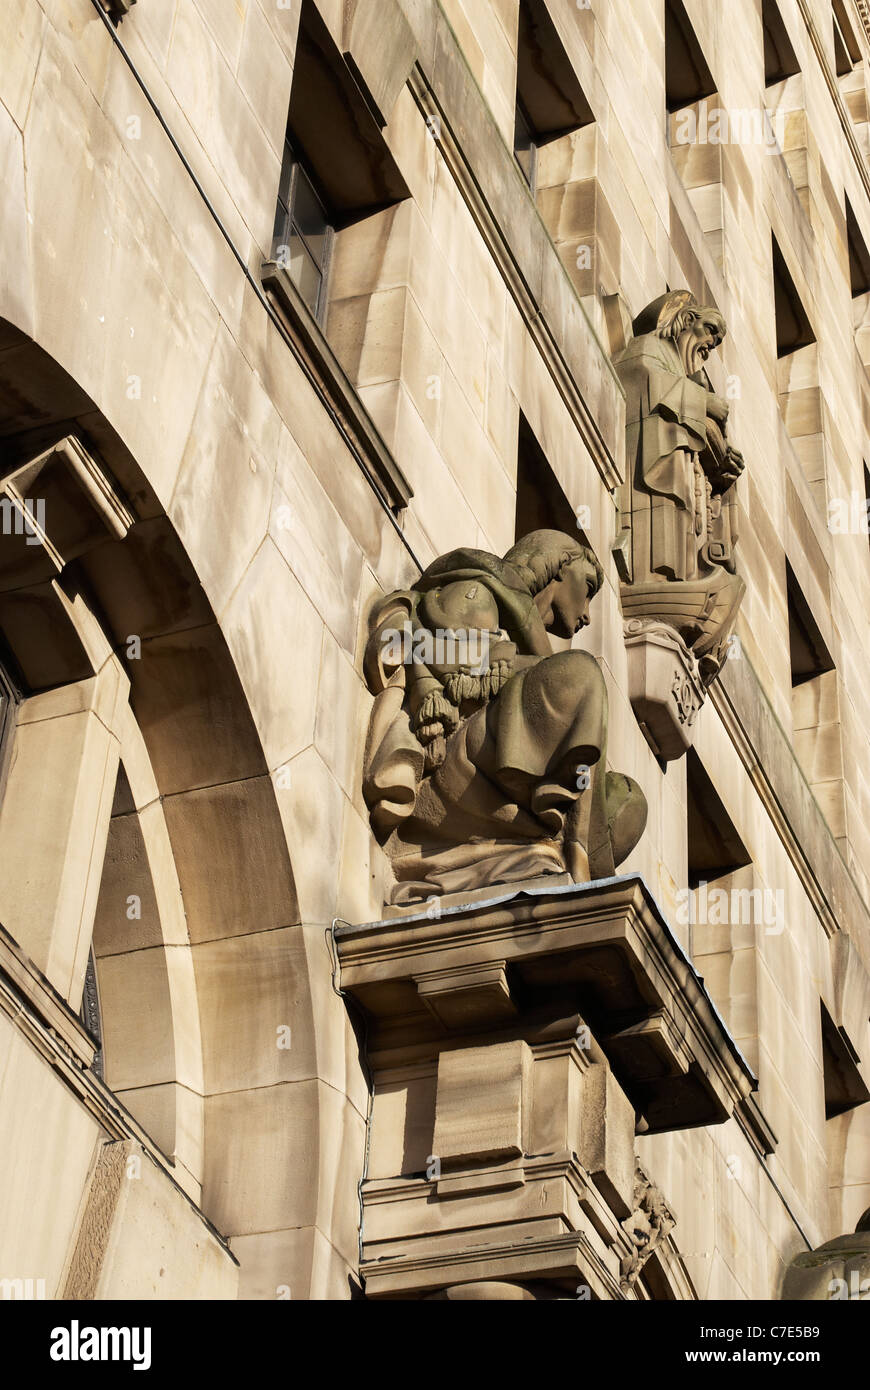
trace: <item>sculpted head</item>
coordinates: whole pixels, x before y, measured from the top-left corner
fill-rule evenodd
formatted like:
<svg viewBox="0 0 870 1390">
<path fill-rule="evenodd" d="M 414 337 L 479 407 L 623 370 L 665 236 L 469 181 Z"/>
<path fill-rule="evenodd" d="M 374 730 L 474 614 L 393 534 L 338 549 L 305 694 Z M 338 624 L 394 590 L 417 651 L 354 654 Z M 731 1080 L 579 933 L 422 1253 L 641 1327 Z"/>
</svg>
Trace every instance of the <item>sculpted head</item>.
<svg viewBox="0 0 870 1390">
<path fill-rule="evenodd" d="M 561 638 L 569 638 L 589 622 L 589 603 L 603 583 L 603 571 L 593 552 L 565 533 L 541 529 L 524 537 L 504 556 L 505 561 L 518 570 L 527 584 L 546 628 Z"/>
<path fill-rule="evenodd" d="M 674 342 L 680 354 L 687 376 L 693 376 L 703 367 L 710 355 L 722 342 L 727 330 L 724 318 L 715 307 L 701 305 L 688 290 L 673 291 L 653 302 L 635 319 L 634 330 L 635 336 L 651 332 L 664 339 Z"/>
</svg>

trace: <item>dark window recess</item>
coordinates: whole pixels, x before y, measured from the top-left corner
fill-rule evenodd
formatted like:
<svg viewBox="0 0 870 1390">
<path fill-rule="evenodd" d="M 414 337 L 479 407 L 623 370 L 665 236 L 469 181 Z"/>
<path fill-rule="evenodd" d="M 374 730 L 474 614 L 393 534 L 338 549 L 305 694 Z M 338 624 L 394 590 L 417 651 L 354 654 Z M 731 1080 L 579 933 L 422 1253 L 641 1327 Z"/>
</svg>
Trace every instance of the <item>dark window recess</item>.
<svg viewBox="0 0 870 1390">
<path fill-rule="evenodd" d="M 310 174 L 337 227 L 410 196 L 408 189 L 383 138 L 382 132 L 346 61 L 341 55 L 312 0 L 303 0 L 287 126 L 294 149 Z"/>
<path fill-rule="evenodd" d="M 702 881 L 709 882 L 751 864 L 751 856 L 742 841 L 696 751 L 690 747 L 686 759 L 687 797 L 687 837 L 688 885 L 694 891 Z"/>
<path fill-rule="evenodd" d="M 845 198 L 847 239 L 849 258 L 850 280 L 852 298 L 856 298 L 870 292 L 870 253 L 865 242 L 849 199 Z"/>
<path fill-rule="evenodd" d="M 535 187 L 536 148 L 559 136 L 591 124 L 595 118 L 544 0 L 520 0 L 517 60 L 517 98 L 514 143 L 514 152 L 524 176 L 533 192 Z"/>
<path fill-rule="evenodd" d="M 288 138 L 285 143 L 273 241 L 273 257 L 277 264 L 286 269 L 315 318 L 322 318 L 325 307 L 325 287 L 333 235 L 333 227 L 325 204 Z"/>
<path fill-rule="evenodd" d="M 542 529 L 558 530 L 576 538 L 580 544 L 588 544 L 587 538 L 578 526 L 577 516 L 562 488 L 525 416 L 521 412 L 519 425 L 515 537 L 516 541 L 535 530 Z"/>
<path fill-rule="evenodd" d="M 870 470 L 865 462 L 863 465 L 864 487 L 865 513 L 865 517 L 868 523 L 870 523 Z M 867 525 L 868 543 L 870 543 L 870 524 Z"/>
<path fill-rule="evenodd" d="M 869 1101 L 870 1093 L 859 1071 L 860 1059 L 845 1029 L 835 1023 L 822 1002 L 821 1011 L 822 1052 L 826 1120 Z"/>
<path fill-rule="evenodd" d="M 816 341 L 815 335 L 797 289 L 775 238 L 772 245 L 777 356 L 783 357 Z"/>
<path fill-rule="evenodd" d="M 322 322 L 325 313 L 328 269 L 334 233 L 348 224 L 408 197 L 408 189 L 384 140 L 381 129 L 347 62 L 342 57 L 312 0 L 303 0 L 275 221 L 272 254 L 274 261 L 286 270 L 312 314 Z"/>
<path fill-rule="evenodd" d="M 834 669 L 834 663 L 806 600 L 798 584 L 790 565 L 786 561 L 790 657 L 792 687 L 796 686 Z"/>
<path fill-rule="evenodd" d="M 594 115 L 547 6 L 546 0 L 520 0 L 517 61 L 517 93 L 535 132 L 540 136 L 554 137 L 593 123 Z"/>
<path fill-rule="evenodd" d="M 777 83 L 797 74 L 801 69 L 779 9 L 778 0 L 763 0 L 762 18 L 764 41 L 764 54 L 765 82 L 767 86 Z"/>
<path fill-rule="evenodd" d="M 103 7 L 118 24 L 138 0 L 102 0 Z"/>
<path fill-rule="evenodd" d="M 684 6 L 681 0 L 666 0 L 665 13 L 665 82 L 667 111 L 672 112 L 700 101 L 716 93 L 716 85 Z"/>
<path fill-rule="evenodd" d="M 835 65 L 838 76 L 844 76 L 850 73 L 862 57 L 861 49 L 847 13 L 843 0 L 833 0 L 833 22 Z"/>
<path fill-rule="evenodd" d="M 515 114 L 514 147 L 515 157 L 530 189 L 534 194 L 536 185 L 536 164 L 537 148 L 532 132 L 531 125 L 518 99 Z"/>
</svg>

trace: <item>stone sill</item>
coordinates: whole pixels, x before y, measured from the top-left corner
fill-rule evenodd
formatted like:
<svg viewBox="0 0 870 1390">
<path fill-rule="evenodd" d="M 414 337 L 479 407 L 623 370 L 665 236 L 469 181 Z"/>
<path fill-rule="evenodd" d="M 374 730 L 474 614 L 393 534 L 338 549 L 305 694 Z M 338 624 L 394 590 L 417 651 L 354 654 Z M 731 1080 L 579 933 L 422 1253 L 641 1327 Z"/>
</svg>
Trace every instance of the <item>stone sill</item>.
<svg viewBox="0 0 870 1390">
<path fill-rule="evenodd" d="M 277 302 L 286 326 L 309 372 L 314 376 L 317 389 L 335 417 L 342 433 L 348 436 L 371 482 L 390 509 L 395 512 L 407 507 L 413 494 L 413 489 L 389 449 L 329 344 L 327 339 L 286 270 L 274 261 L 267 261 L 261 265 L 261 276 L 264 287 Z"/>
<path fill-rule="evenodd" d="M 0 1007 L 15 1020 L 23 1010 L 32 1011 L 74 1061 L 85 1069 L 91 1068 L 97 1046 L 79 1018 L 4 928 L 0 924 Z"/>
</svg>

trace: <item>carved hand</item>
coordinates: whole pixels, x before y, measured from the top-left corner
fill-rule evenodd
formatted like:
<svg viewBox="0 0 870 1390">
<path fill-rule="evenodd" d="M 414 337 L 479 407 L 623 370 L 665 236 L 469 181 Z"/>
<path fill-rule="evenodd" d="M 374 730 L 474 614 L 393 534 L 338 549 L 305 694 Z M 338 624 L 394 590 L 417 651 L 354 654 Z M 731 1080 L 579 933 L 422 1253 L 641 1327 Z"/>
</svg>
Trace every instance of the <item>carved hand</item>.
<svg viewBox="0 0 870 1390">
<path fill-rule="evenodd" d="M 724 426 L 727 421 L 730 407 L 728 402 L 714 393 L 709 391 L 707 403 L 707 414 L 719 423 Z"/>
<path fill-rule="evenodd" d="M 745 469 L 745 463 L 741 452 L 728 445 L 726 459 L 722 472 L 722 480 L 728 487 L 739 478 Z"/>
</svg>

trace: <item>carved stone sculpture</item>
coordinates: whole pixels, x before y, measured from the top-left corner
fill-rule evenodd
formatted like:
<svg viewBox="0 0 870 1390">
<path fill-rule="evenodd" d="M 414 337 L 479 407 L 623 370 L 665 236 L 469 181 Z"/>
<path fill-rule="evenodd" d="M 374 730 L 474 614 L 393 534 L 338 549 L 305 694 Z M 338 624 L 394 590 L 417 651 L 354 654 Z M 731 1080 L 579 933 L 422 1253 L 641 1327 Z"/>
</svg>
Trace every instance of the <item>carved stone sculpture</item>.
<svg viewBox="0 0 870 1390">
<path fill-rule="evenodd" d="M 676 1222 L 660 1190 L 652 1182 L 638 1163 L 635 1170 L 635 1200 L 633 1213 L 621 1224 L 632 1242 L 633 1252 L 621 1262 L 621 1288 L 627 1292 L 638 1279 L 646 1262 L 675 1226 Z"/>
<path fill-rule="evenodd" d="M 825 1243 L 817 1249 L 800 1254 L 792 1260 L 786 1272 L 781 1298 L 790 1301 L 870 1300 L 870 1208 L 859 1218 L 854 1235 L 843 1235 Z"/>
<path fill-rule="evenodd" d="M 578 650 L 553 651 L 548 633 L 568 639 L 588 621 L 588 605 L 604 578 L 594 554 L 567 534 L 544 530 L 527 535 L 501 559 L 482 550 L 458 549 L 433 562 L 411 589 L 390 594 L 374 610 L 366 656 L 366 678 L 374 696 L 364 771 L 364 792 L 374 828 L 389 854 L 397 882 L 391 901 L 398 903 L 566 871 L 579 883 L 611 875 L 641 837 L 646 821 L 646 799 L 633 779 L 606 770 L 607 698 L 603 674 L 593 657 Z"/>
<path fill-rule="evenodd" d="M 745 585 L 736 573 L 733 554 L 737 539 L 737 506 L 735 485 L 744 468 L 742 457 L 727 441 L 728 402 L 714 392 L 704 366 L 711 352 L 720 345 L 727 329 L 721 315 L 684 290 L 667 294 L 646 307 L 633 323 L 633 335 L 613 361 L 626 393 L 627 478 L 623 500 L 623 531 L 618 552 L 623 572 L 622 599 L 629 650 L 630 697 L 636 714 L 655 751 L 666 759 L 681 756 L 692 741 L 694 717 L 724 659 Z M 675 656 L 661 655 L 670 645 Z"/>
</svg>

